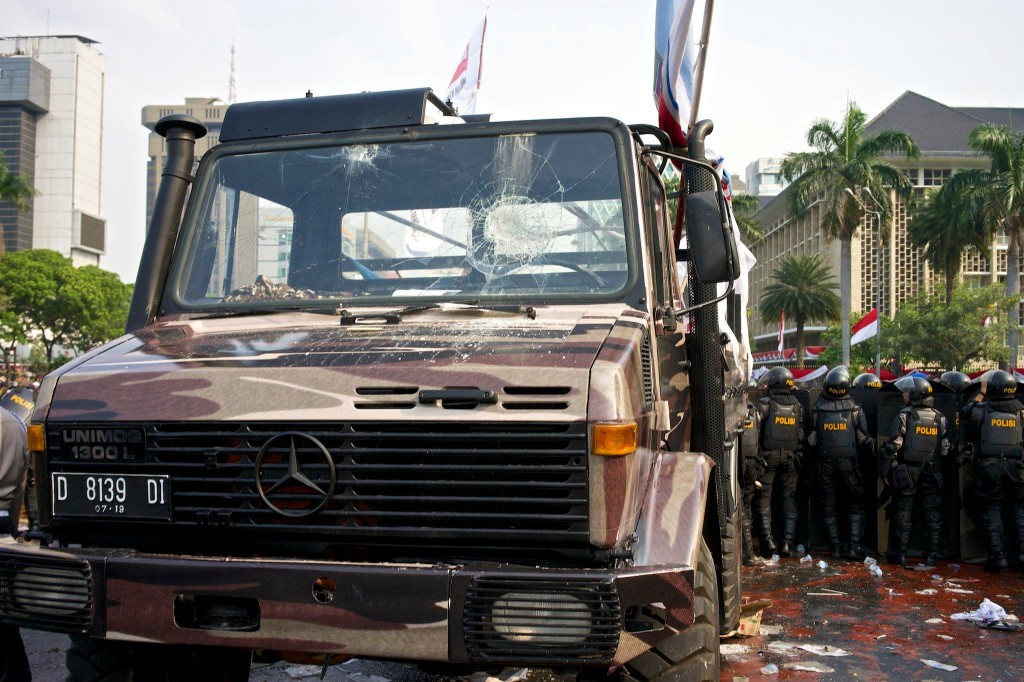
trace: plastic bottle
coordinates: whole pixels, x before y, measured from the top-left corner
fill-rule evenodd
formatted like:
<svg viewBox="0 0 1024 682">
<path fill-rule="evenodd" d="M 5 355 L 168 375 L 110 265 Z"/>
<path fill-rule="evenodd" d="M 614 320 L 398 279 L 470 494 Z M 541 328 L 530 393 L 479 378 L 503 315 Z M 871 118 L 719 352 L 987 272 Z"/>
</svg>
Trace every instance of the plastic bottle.
<svg viewBox="0 0 1024 682">
<path fill-rule="evenodd" d="M 867 556 L 863 561 L 864 564 L 869 567 L 877 565 L 877 560 L 871 556 Z"/>
<path fill-rule="evenodd" d="M 882 577 L 883 573 L 880 567 L 876 564 L 872 564 L 869 569 L 871 574 L 876 577 Z"/>
<path fill-rule="evenodd" d="M 806 554 L 799 559 L 800 563 L 810 563 L 814 560 L 810 554 Z"/>
<path fill-rule="evenodd" d="M 778 674 L 779 670 L 778 666 L 772 663 L 769 663 L 760 669 L 760 672 L 765 675 L 771 675 Z"/>
<path fill-rule="evenodd" d="M 822 570 L 826 570 L 828 567 L 828 563 L 823 560 L 822 560 L 817 563 L 817 567 Z"/>
</svg>

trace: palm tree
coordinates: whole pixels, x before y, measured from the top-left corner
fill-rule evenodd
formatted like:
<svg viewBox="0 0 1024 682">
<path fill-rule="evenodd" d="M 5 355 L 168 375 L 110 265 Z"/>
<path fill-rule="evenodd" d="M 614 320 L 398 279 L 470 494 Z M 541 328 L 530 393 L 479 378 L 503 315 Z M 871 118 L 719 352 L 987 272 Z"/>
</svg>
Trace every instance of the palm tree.
<svg viewBox="0 0 1024 682">
<path fill-rule="evenodd" d="M 1003 230 L 1008 238 L 1006 292 L 1009 297 L 1019 297 L 1021 287 L 1018 263 L 1024 234 L 1024 133 L 1016 134 L 1010 129 L 992 124 L 983 124 L 972 131 L 968 138 L 968 147 L 991 157 L 990 170 L 969 169 L 958 172 L 945 184 L 951 191 L 962 195 L 972 215 L 990 230 Z M 1009 333 L 1010 367 L 1017 367 L 1018 324 L 1011 324 Z"/>
<path fill-rule="evenodd" d="M 734 217 L 739 228 L 742 241 L 748 245 L 758 244 L 764 240 L 764 234 L 761 226 L 755 218 L 760 209 L 760 202 L 756 196 L 745 194 L 733 194 L 732 199 L 732 205 Z"/>
<path fill-rule="evenodd" d="M 0 202 L 9 202 L 19 209 L 25 209 L 28 205 L 28 201 L 36 192 L 24 174 L 14 174 L 9 171 L 1 151 L 0 153 Z M 3 225 L 0 223 L 0 253 L 3 253 Z"/>
<path fill-rule="evenodd" d="M 987 248 L 991 233 L 972 211 L 968 194 L 947 183 L 940 190 L 931 190 L 912 208 L 913 216 L 908 226 L 908 235 L 913 245 L 924 249 L 924 256 L 934 269 L 945 276 L 945 301 L 947 306 L 951 304 L 953 294 L 961 269 L 963 252 L 970 247 L 982 251 Z"/>
<path fill-rule="evenodd" d="M 851 256 L 850 243 L 865 214 L 865 206 L 844 190 L 849 190 L 857 197 L 866 186 L 877 200 L 881 226 L 890 224 L 893 211 L 890 189 L 902 196 L 908 196 L 912 188 L 908 176 L 882 157 L 898 153 L 912 159 L 919 155 L 918 147 L 907 133 L 889 130 L 870 136 L 865 135 L 867 115 L 851 101 L 841 125 L 825 119 L 817 120 L 808 131 L 807 142 L 813 151 L 788 154 L 781 165 L 781 174 L 792 186 L 787 190 L 789 210 L 797 217 L 802 216 L 813 203 L 821 202 L 821 226 L 827 238 L 840 240 L 840 280 L 843 363 L 849 363 L 851 293 Z"/>
<path fill-rule="evenodd" d="M 833 322 L 840 317 L 840 299 L 835 293 L 835 279 L 828 264 L 824 262 L 819 254 L 789 256 L 782 258 L 779 266 L 773 273 L 774 282 L 766 287 L 760 301 L 762 319 L 766 322 L 779 322 L 784 310 L 796 323 L 796 336 L 797 368 L 804 368 L 804 326 L 808 321 Z"/>
</svg>

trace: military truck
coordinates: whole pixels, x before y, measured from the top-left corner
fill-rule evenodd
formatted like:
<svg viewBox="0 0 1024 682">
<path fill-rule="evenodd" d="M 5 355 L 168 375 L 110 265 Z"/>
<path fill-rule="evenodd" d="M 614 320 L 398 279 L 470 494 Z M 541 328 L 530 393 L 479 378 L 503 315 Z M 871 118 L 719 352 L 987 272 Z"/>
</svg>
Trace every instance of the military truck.
<svg viewBox="0 0 1024 682">
<path fill-rule="evenodd" d="M 739 604 L 735 441 L 742 413 L 736 339 L 719 330 L 718 302 L 729 302 L 738 264 L 720 177 L 701 159 L 710 122 L 699 123 L 684 155 L 655 129 L 602 118 L 498 123 L 459 117 L 428 89 L 233 104 L 225 115 L 218 144 L 194 167 L 194 144 L 207 130 L 191 116 L 167 116 L 156 125 L 169 151 L 137 279 L 126 335 L 72 361 L 44 379 L 30 429 L 44 542 L 0 548 L 0 617 L 4 622 L 73 635 L 66 662 L 74 679 L 247 679 L 251 657 L 335 661 L 353 657 L 415 661 L 442 673 L 525 665 L 576 670 L 585 678 L 718 679 L 720 635 L 736 628 Z M 688 249 L 682 248 L 661 173 L 670 161 L 682 167 Z"/>
</svg>

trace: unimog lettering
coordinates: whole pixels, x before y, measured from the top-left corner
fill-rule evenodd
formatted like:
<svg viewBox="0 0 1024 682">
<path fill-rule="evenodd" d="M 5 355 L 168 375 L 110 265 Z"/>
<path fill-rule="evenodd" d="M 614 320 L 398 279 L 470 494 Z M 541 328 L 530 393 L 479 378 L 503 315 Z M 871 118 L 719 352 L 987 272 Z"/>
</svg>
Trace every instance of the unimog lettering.
<svg viewBox="0 0 1024 682">
<path fill-rule="evenodd" d="M 662 674 L 718 677 L 720 635 L 738 629 L 741 595 L 738 504 L 736 432 L 745 416 L 746 339 L 721 344 L 717 287 L 738 278 L 738 258 L 720 175 L 703 160 L 710 121 L 697 122 L 683 151 L 649 129 L 606 118 L 505 122 L 465 121 L 428 89 L 233 104 L 228 108 L 215 144 L 194 168 L 194 141 L 207 132 L 197 119 L 174 113 L 155 124 L 168 150 L 124 336 L 65 365 L 44 379 L 29 433 L 36 465 L 41 527 L 53 544 L 0 546 L 4 574 L 33 576 L 0 601 L 0 621 L 71 634 L 74 669 L 112 670 L 137 680 L 172 667 L 182 679 L 248 679 L 252 651 L 270 660 L 307 653 L 443 664 L 458 674 L 520 664 L 566 670 L 595 680 L 614 669 L 640 682 Z M 694 275 L 680 280 L 680 238 L 668 220 L 668 197 L 660 171 L 670 159 L 686 169 L 685 225 Z M 659 628 L 635 633 L 632 625 L 654 617 Z"/>
</svg>

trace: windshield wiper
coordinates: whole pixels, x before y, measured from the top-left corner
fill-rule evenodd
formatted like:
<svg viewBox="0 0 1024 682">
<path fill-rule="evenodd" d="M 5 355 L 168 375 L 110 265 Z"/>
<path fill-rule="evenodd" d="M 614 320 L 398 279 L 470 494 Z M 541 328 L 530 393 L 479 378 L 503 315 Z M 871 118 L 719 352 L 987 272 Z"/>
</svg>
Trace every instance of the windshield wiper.
<svg viewBox="0 0 1024 682">
<path fill-rule="evenodd" d="M 346 309 L 340 311 L 341 318 L 340 323 L 343 327 L 356 324 L 378 322 L 386 324 L 400 324 L 403 317 L 429 310 L 444 309 L 442 303 L 428 303 L 411 305 L 400 309 L 378 313 L 354 313 Z M 476 301 L 449 301 L 452 306 L 460 306 L 465 310 L 480 310 L 519 314 L 524 314 L 531 319 L 536 319 L 536 310 L 531 306 L 524 306 L 517 304 L 480 304 Z M 449 310 L 461 310 L 456 307 Z"/>
<path fill-rule="evenodd" d="M 338 309 L 334 307 L 329 308 L 319 307 L 289 306 L 285 307 L 269 307 L 239 308 L 200 313 L 187 313 L 190 319 L 213 319 L 222 318 L 280 314 L 294 312 L 304 312 L 313 314 L 334 316 L 338 313 Z"/>
</svg>

